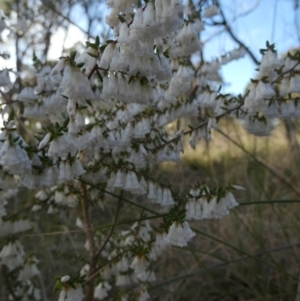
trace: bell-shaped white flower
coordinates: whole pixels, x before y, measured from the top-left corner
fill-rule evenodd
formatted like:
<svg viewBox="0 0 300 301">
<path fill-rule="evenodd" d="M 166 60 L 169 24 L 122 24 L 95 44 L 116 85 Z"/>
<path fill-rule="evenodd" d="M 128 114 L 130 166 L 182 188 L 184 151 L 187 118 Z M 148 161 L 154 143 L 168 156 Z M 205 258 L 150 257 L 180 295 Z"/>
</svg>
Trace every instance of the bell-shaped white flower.
<svg viewBox="0 0 300 301">
<path fill-rule="evenodd" d="M 11 82 L 8 71 L 7 69 L 3 69 L 5 70 L 0 70 L 0 87 L 6 87 L 11 85 Z M 1 19 L 0 22 L 1 24 Z M 1 29 L 0 31 L 1 33 Z"/>
<path fill-rule="evenodd" d="M 83 291 L 81 285 L 76 285 L 76 286 L 75 290 L 73 287 L 69 286 L 64 287 L 60 293 L 58 301 L 82 301 L 84 297 Z"/>
<path fill-rule="evenodd" d="M 195 233 L 190 229 L 189 225 L 186 221 L 181 224 L 182 223 L 173 222 L 173 223 L 170 228 L 168 234 L 166 238 L 167 242 L 175 246 L 181 246 L 179 247 L 187 246 L 187 242 L 193 237 L 195 236 Z"/>
</svg>

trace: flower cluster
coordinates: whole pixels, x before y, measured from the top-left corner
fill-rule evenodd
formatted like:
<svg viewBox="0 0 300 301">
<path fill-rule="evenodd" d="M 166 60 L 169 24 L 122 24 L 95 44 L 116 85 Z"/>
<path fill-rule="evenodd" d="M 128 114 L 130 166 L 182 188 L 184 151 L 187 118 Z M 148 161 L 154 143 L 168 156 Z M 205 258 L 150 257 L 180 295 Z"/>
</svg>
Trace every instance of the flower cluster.
<svg viewBox="0 0 300 301">
<path fill-rule="evenodd" d="M 59 301 L 83 300 L 85 292 L 96 299 L 114 298 L 120 300 L 149 300 L 148 285 L 159 277 L 153 268 L 155 262 L 172 246 L 185 247 L 196 234 L 188 221 L 218 218 L 228 215 L 230 210 L 238 205 L 233 194 L 238 186 L 210 189 L 205 185 L 193 185 L 188 189 L 176 183 L 165 183 L 154 176 L 161 162 L 179 161 L 187 146 L 185 136 L 194 150 L 200 140 L 211 141 L 211 132 L 218 129 L 219 119 L 226 116 L 239 118 L 250 133 L 257 135 L 268 135 L 274 127 L 274 118 L 298 118 L 300 114 L 298 94 L 300 90 L 300 51 L 279 61 L 274 45 L 266 44 L 257 76 L 250 84 L 244 96 L 223 95 L 218 87 L 221 81 L 220 70 L 221 66 L 244 56 L 247 50 L 240 47 L 210 62 L 195 63 L 190 57 L 204 47 L 200 37 L 205 28 L 203 20 L 220 15 L 220 6 L 207 4 L 197 10 L 191 1 L 185 5 L 181 0 L 158 0 L 146 2 L 107 0 L 109 11 L 105 21 L 113 30 L 115 36 L 112 40 L 89 42 L 83 54 L 73 50 L 69 55 L 62 56 L 53 68 L 40 62 L 36 66 L 35 80 L 22 86 L 18 94 L 13 91 L 3 102 L 5 119 L 0 135 L 0 187 L 3 191 L 0 200 L 0 235 L 9 238 L 0 251 L 1 264 L 14 276 L 18 285 L 15 294 L 31 300 L 41 300 L 40 292 L 29 279 L 41 276 L 37 266 L 38 260 L 33 256 L 27 256 L 19 238 L 20 233 L 31 229 L 31 223 L 26 219 L 13 214 L 8 217 L 5 206 L 19 191 L 34 190 L 35 201 L 31 207 L 33 213 L 44 210 L 49 214 L 69 212 L 68 216 L 76 215 L 76 226 L 88 236 L 84 246 L 89 255 L 83 266 L 78 267 L 78 276 L 57 277 L 55 289 L 59 292 Z M 94 224 L 106 221 L 106 216 L 98 218 L 91 209 L 97 206 L 104 209 L 114 203 L 117 198 L 116 215 L 109 232 L 93 229 Z M 0 70 L 0 87 L 2 96 L 12 88 L 11 69 Z M 127 223 L 133 226 L 118 227 L 118 215 L 125 203 L 132 219 Z M 14 25 L 17 31 L 25 30 L 26 20 Z M 180 122 L 183 117 L 188 120 L 190 130 L 185 130 Z M 6 26 L 0 20 L 0 34 Z M 24 119 L 30 124 L 33 135 L 27 128 Z M 65 214 L 57 214 L 57 218 L 63 218 Z"/>
</svg>

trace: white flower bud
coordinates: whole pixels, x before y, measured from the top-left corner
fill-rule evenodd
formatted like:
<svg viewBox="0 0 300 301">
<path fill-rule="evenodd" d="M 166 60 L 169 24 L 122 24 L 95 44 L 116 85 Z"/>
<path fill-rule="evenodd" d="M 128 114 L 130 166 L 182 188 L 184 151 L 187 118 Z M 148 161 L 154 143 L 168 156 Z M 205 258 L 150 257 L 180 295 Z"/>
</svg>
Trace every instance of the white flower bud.
<svg viewBox="0 0 300 301">
<path fill-rule="evenodd" d="M 51 136 L 51 133 L 47 133 L 44 138 L 43 138 L 39 144 L 38 149 L 39 150 L 40 150 L 45 147 L 50 140 Z"/>
<path fill-rule="evenodd" d="M 66 275 L 61 278 L 61 282 L 64 283 L 70 280 L 70 276 L 68 275 Z"/>
<path fill-rule="evenodd" d="M 107 69 L 109 68 L 109 62 L 114 50 L 115 46 L 115 44 L 113 43 L 109 43 L 106 47 L 101 57 L 100 62 L 98 62 L 98 65 L 100 68 Z"/>
</svg>

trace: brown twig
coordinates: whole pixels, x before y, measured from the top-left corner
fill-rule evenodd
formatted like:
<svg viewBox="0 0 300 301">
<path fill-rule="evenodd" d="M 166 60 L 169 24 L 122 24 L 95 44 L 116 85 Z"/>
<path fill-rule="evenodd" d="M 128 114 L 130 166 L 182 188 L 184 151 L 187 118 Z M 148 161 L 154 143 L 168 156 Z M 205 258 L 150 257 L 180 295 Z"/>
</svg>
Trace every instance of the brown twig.
<svg viewBox="0 0 300 301">
<path fill-rule="evenodd" d="M 176 141 L 178 138 L 179 137 L 175 137 L 160 145 L 152 149 L 149 149 L 149 151 L 157 151 L 157 150 L 162 148 L 171 143 Z M 234 111 L 239 110 L 242 106 L 244 104 L 241 104 L 236 107 L 231 109 L 230 109 L 223 113 L 216 116 L 216 117 L 214 118 L 219 119 Z M 208 124 L 208 119 L 197 126 L 189 130 L 184 132 L 183 135 L 187 135 L 192 133 L 194 131 Z"/>
<path fill-rule="evenodd" d="M 237 38 L 237 37 L 232 30 L 226 19 L 224 14 L 219 4 L 219 10 L 223 20 L 220 23 L 220 25 L 224 25 L 225 29 L 233 40 L 241 47 L 245 49 L 245 50 L 251 58 L 253 62 L 257 65 L 259 65 L 259 61 L 258 60 L 253 53 L 241 40 Z"/>
<path fill-rule="evenodd" d="M 96 63 L 91 70 L 87 76 L 88 79 L 90 79 L 95 71 L 99 68 L 98 67 L 97 63 Z"/>
<path fill-rule="evenodd" d="M 79 29 L 84 33 L 89 36 L 89 33 L 84 29 L 77 24 L 79 23 L 74 22 L 67 16 L 66 16 L 61 12 L 57 9 L 53 3 L 53 1 L 43 0 L 42 1 L 42 3 L 51 10 L 61 17 L 69 23 L 75 26 Z"/>
<path fill-rule="evenodd" d="M 101 271 L 102 270 L 108 265 L 115 261 L 117 258 L 130 251 L 131 250 L 126 250 L 117 255 L 107 262 L 102 266 L 95 271 L 94 272 L 93 274 L 89 275 L 87 281 L 90 281 L 94 279 Z"/>
</svg>

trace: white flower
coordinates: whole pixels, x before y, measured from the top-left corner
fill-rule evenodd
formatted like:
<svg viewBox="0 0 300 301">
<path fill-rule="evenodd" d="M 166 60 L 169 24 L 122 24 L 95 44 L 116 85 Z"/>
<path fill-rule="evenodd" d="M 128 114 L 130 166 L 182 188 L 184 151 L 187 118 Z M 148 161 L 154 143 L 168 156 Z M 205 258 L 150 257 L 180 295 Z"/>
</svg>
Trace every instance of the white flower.
<svg viewBox="0 0 300 301">
<path fill-rule="evenodd" d="M 50 140 L 51 138 L 51 133 L 47 133 L 44 138 L 40 141 L 38 148 L 40 150 L 46 146 Z"/>
<path fill-rule="evenodd" d="M 5 21 L 2 19 L 0 19 L 0 33 L 7 27 Z"/>
<path fill-rule="evenodd" d="M 23 101 L 28 101 L 37 99 L 37 95 L 35 95 L 33 88 L 29 87 L 26 87 L 22 89 L 18 97 L 18 100 Z"/>
<path fill-rule="evenodd" d="M 259 73 L 259 77 L 261 78 L 265 76 L 267 76 L 269 81 L 273 81 L 276 76 L 276 74 L 275 69 L 279 67 L 280 66 L 280 62 L 279 61 L 276 53 L 269 49 L 268 49 L 266 53 L 263 55 L 260 66 Z"/>
<path fill-rule="evenodd" d="M 32 277 L 40 273 L 36 265 L 37 262 L 36 258 L 33 258 L 30 262 L 26 263 L 20 272 L 18 277 L 18 281 L 27 281 Z"/>
<path fill-rule="evenodd" d="M 2 260 L 2 264 L 7 266 L 9 270 L 10 271 L 23 264 L 23 258 L 25 254 L 24 251 L 23 247 L 17 239 L 16 241 L 12 242 L 10 242 L 2 248 L 1 252 L 0 253 L 0 257 Z"/>
<path fill-rule="evenodd" d="M 147 27 L 148 27 L 154 23 L 155 23 L 155 11 L 154 9 L 153 2 L 148 2 L 145 10 L 144 11 L 143 25 Z"/>
<path fill-rule="evenodd" d="M 169 244 L 171 244 L 175 246 L 181 246 L 179 247 L 187 246 L 187 242 L 193 237 L 195 236 L 195 233 L 190 229 L 189 225 L 186 221 L 182 224 L 175 222 L 174 221 L 169 230 L 166 240 Z"/>
<path fill-rule="evenodd" d="M 135 257 L 131 265 L 131 268 L 135 270 L 133 271 L 137 274 L 138 274 L 146 270 L 149 265 L 149 263 L 144 256 L 135 256 Z"/>
<path fill-rule="evenodd" d="M 109 67 L 110 59 L 114 50 L 115 46 L 115 44 L 113 43 L 109 43 L 106 47 L 103 53 L 99 62 L 98 61 L 98 66 L 99 68 L 108 69 Z"/>
<path fill-rule="evenodd" d="M 128 24 L 125 22 L 121 24 L 119 33 L 118 42 L 120 44 L 124 43 L 128 43 L 129 39 L 129 31 Z"/>
<path fill-rule="evenodd" d="M 145 301 L 149 299 L 150 297 L 146 288 L 144 288 L 140 291 L 137 301 Z"/>
<path fill-rule="evenodd" d="M 124 272 L 128 271 L 129 267 L 128 263 L 128 259 L 124 256 L 122 256 L 121 260 L 117 262 L 117 264 L 116 269 L 120 272 Z"/>
<path fill-rule="evenodd" d="M 83 276 L 83 275 L 87 276 L 90 270 L 90 268 L 89 264 L 85 264 L 81 269 L 80 271 L 80 275 Z"/>
<path fill-rule="evenodd" d="M 55 76 L 56 75 L 64 69 L 65 65 L 65 59 L 60 59 L 53 69 L 52 68 L 51 75 L 51 76 Z"/>
<path fill-rule="evenodd" d="M 212 218 L 214 217 L 215 207 L 217 202 L 217 198 L 215 197 L 212 199 L 208 201 L 207 198 L 203 197 L 200 200 L 200 201 L 202 205 L 202 218 Z"/>
<path fill-rule="evenodd" d="M 136 276 L 137 280 L 141 281 L 142 282 L 152 282 L 156 281 L 156 277 L 154 272 L 149 270 L 148 270 L 137 274 Z"/>
<path fill-rule="evenodd" d="M 97 299 L 101 300 L 105 299 L 108 295 L 108 293 L 107 293 L 111 288 L 111 287 L 108 282 L 101 282 L 95 287 L 94 296 Z"/>
<path fill-rule="evenodd" d="M 8 171 L 10 174 L 21 175 L 31 170 L 31 161 L 28 156 L 26 151 L 17 144 L 15 145 L 10 146 L 8 142 L 6 143 L 6 141 L 1 149 L 2 157 L 0 154 L 0 162 L 2 165 L 3 169 Z"/>
<path fill-rule="evenodd" d="M 170 190 L 166 188 L 167 189 L 163 189 L 163 194 L 161 202 L 161 205 L 166 206 L 174 205 L 174 201 Z"/>
<path fill-rule="evenodd" d="M 216 118 L 209 118 L 207 126 L 207 131 L 209 132 L 212 130 L 210 129 L 215 129 L 216 131 L 217 127 L 217 123 Z"/>
<path fill-rule="evenodd" d="M 14 234 L 26 231 L 32 228 L 31 227 L 29 220 L 16 220 L 18 221 L 11 222 L 12 226 L 12 230 L 11 234 Z"/>
<path fill-rule="evenodd" d="M 11 84 L 11 82 L 8 71 L 9 70 L 5 69 L 0 71 L 0 87 L 4 87 L 12 85 Z M 1 19 L 0 22 L 1 24 Z M 1 33 L 1 28 L 0 31 Z"/>
<path fill-rule="evenodd" d="M 89 55 L 88 52 L 90 52 L 96 54 L 98 53 L 96 51 L 90 47 L 88 47 L 76 60 L 77 63 L 84 63 L 84 68 L 86 69 L 85 73 L 88 74 L 89 74 L 92 69 L 96 63 L 97 61 L 97 59 Z"/>
<path fill-rule="evenodd" d="M 194 199 L 189 199 L 191 200 L 188 200 L 185 207 L 186 211 L 186 219 L 191 220 L 189 219 L 193 219 L 200 220 L 202 217 L 202 212 L 200 202 Z"/>
<path fill-rule="evenodd" d="M 63 288 L 61 292 L 60 293 L 59 300 L 57 301 L 82 301 L 84 297 L 83 290 L 82 292 L 82 287 L 79 285 L 77 285 L 77 287 L 75 289 L 70 286 Z M 62 278 L 66 277 L 68 276 L 65 276 Z M 66 280 L 67 281 L 70 279 Z"/>
<path fill-rule="evenodd" d="M 136 176 L 134 172 L 130 171 L 126 176 L 124 189 L 133 193 L 139 191 L 140 187 L 139 183 Z"/>
<path fill-rule="evenodd" d="M 78 217 L 76 219 L 76 226 L 81 229 L 85 228 L 84 227 L 82 220 Z"/>
</svg>

